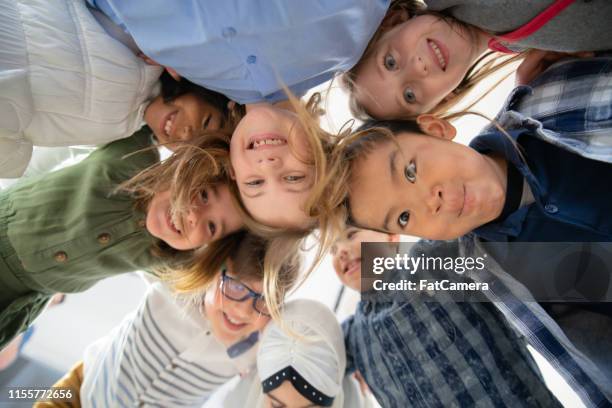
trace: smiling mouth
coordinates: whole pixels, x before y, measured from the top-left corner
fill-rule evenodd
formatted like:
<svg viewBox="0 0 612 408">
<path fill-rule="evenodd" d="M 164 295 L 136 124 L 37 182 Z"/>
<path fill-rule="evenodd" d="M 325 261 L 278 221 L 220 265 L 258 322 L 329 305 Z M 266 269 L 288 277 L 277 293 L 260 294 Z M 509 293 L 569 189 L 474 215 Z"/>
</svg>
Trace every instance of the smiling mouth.
<svg viewBox="0 0 612 408">
<path fill-rule="evenodd" d="M 247 150 L 259 150 L 265 148 L 270 148 L 287 145 L 287 140 L 283 137 L 279 135 L 271 134 L 264 134 L 251 137 L 247 146 Z"/>
<path fill-rule="evenodd" d="M 164 133 L 166 137 L 170 138 L 172 133 L 175 117 L 176 119 L 177 113 L 179 111 L 174 111 L 167 115 L 162 122 L 161 129 Z"/>
<path fill-rule="evenodd" d="M 343 274 L 346 275 L 351 275 L 356 272 L 361 270 L 360 269 L 361 263 L 361 258 L 357 258 L 352 260 L 344 267 Z"/>
<path fill-rule="evenodd" d="M 428 39 L 427 42 L 429 46 L 431 51 L 432 51 L 438 66 L 439 66 L 442 71 L 445 71 L 448 63 L 447 58 L 444 54 L 440 45 L 436 42 Z"/>
<path fill-rule="evenodd" d="M 227 327 L 233 331 L 237 331 L 242 329 L 248 324 L 233 319 L 224 312 L 223 313 L 224 319 Z"/>
<path fill-rule="evenodd" d="M 171 231 L 172 231 L 180 235 L 182 235 L 182 231 L 177 227 L 173 220 L 173 219 L 169 209 L 168 212 L 166 214 L 166 220 L 167 224 Z"/>
</svg>

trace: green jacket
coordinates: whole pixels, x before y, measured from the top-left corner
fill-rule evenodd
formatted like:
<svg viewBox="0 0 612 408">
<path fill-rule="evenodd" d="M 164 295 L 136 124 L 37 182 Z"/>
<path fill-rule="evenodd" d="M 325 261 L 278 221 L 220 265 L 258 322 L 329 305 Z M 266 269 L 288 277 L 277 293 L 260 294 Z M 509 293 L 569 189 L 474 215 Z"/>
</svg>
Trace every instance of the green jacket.
<svg viewBox="0 0 612 408">
<path fill-rule="evenodd" d="M 136 270 L 149 269 L 160 261 L 150 251 L 154 239 L 145 228 L 145 214 L 135 210 L 133 197 L 122 193 L 114 193 L 117 185 L 160 160 L 156 149 L 146 150 L 127 157 L 123 156 L 151 146 L 150 130 L 145 128 L 128 138 L 116 141 L 98 149 L 80 163 L 48 174 L 24 180 L 8 190 L 0 192 L 0 348 L 13 337 L 28 326 L 44 307 L 49 297 L 56 292 L 70 293 L 83 291 L 106 277 Z"/>
</svg>

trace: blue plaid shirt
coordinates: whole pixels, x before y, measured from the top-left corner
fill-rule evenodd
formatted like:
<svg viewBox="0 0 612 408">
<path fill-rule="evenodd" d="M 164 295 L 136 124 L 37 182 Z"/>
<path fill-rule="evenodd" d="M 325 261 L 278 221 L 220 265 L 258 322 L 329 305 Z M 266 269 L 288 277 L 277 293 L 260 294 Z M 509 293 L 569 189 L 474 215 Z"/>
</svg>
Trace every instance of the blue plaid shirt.
<svg viewBox="0 0 612 408">
<path fill-rule="evenodd" d="M 378 401 L 384 407 L 554 407 L 560 405 L 547 388 L 526 346 L 528 342 L 523 335 L 514 330 L 491 302 L 456 302 L 448 292 L 438 291 L 433 293 L 422 292 L 409 298 L 387 301 L 378 294 L 372 295 L 365 293 L 354 315 L 343 323 L 347 356 L 347 371 L 359 370 Z M 457 256 L 459 252 L 458 241 L 422 242 L 412 249 L 430 256 Z M 454 272 L 448 272 L 447 279 L 460 279 Z"/>
<path fill-rule="evenodd" d="M 558 403 L 548 392 L 524 345 L 529 344 L 551 364 L 579 396 L 587 407 L 611 407 L 612 383 L 583 354 L 574 347 L 551 317 L 535 302 L 526 302 L 520 299 L 531 299 L 528 291 L 489 258 L 488 269 L 468 275 L 476 282 L 487 282 L 490 288 L 485 293 L 490 303 L 455 302 L 440 291 L 431 299 L 416 298 L 406 302 L 372 302 L 366 299 L 361 301 L 355 314 L 343 324 L 350 368 L 359 370 L 383 407 L 502 406 L 554 406 Z M 535 136 L 586 157 L 612 163 L 612 138 L 610 134 L 612 111 L 611 59 L 605 56 L 592 59 L 561 62 L 540 76 L 528 87 L 518 87 L 510 96 L 497 121 L 508 130 L 524 127 L 533 128 Z M 482 257 L 486 252 L 473 234 L 460 238 L 458 248 L 460 256 Z M 491 125 L 484 132 L 495 130 Z"/>
<path fill-rule="evenodd" d="M 529 86 L 520 86 L 513 91 L 496 120 L 507 130 L 530 128 L 533 136 L 584 157 L 612 164 L 612 57 L 603 55 L 596 58 L 569 60 L 556 64 L 534 80 Z M 550 362 L 578 395 L 587 407 L 597 407 L 612 406 L 612 380 L 602 375 L 600 371 L 573 346 L 557 325 L 536 302 L 525 302 L 518 299 L 527 299 L 531 296 L 525 288 L 498 266 L 470 276 L 477 281 L 490 282 L 490 289 L 487 294 L 513 327 L 526 337 L 529 343 Z M 463 256 L 482 256 L 484 250 L 475 236 L 469 235 L 461 239 Z M 481 133 L 489 133 L 495 130 L 491 124 Z"/>
</svg>

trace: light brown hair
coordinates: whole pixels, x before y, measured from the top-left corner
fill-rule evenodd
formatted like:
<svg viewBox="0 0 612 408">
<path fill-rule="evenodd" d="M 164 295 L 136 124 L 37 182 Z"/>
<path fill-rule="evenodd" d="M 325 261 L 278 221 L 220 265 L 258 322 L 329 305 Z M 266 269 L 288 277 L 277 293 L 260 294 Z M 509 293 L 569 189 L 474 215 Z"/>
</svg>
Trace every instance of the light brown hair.
<svg viewBox="0 0 612 408">
<path fill-rule="evenodd" d="M 414 0 L 393 0 L 381 25 L 377 30 L 368 44 L 362 57 L 353 68 L 340 76 L 341 86 L 349 92 L 349 109 L 354 117 L 363 121 L 373 119 L 362 104 L 357 100 L 355 90 L 355 79 L 362 63 L 373 53 L 381 36 L 394 26 L 384 23 L 391 15 L 402 15 L 407 17 L 400 24 L 415 16 L 429 14 L 437 16 L 450 24 L 453 24 L 465 31 L 467 35 L 474 36 L 473 27 L 468 24 L 462 22 L 447 14 L 425 10 L 421 2 Z M 495 73 L 522 59 L 525 54 L 518 54 L 510 56 L 496 52 L 490 51 L 480 56 L 471 66 L 462 80 L 452 93 L 445 98 L 429 112 L 421 113 L 431 113 L 443 118 L 452 109 L 465 99 L 469 92 L 475 89 L 478 84 Z M 488 94 L 504 79 L 511 74 L 509 73 L 475 97 L 464 110 L 469 110 L 477 103 Z M 410 117 L 396 119 L 411 119 Z"/>
<path fill-rule="evenodd" d="M 291 245 L 298 241 L 288 241 L 276 238 L 270 240 L 259 237 L 249 232 L 242 230 L 221 239 L 213 250 L 201 251 L 191 264 L 181 269 L 168 270 L 165 279 L 169 281 L 175 291 L 181 294 L 200 294 L 211 285 L 215 283 L 215 278 L 226 259 L 231 259 L 234 267 L 233 271 L 238 279 L 263 280 L 263 292 L 269 312 L 274 319 L 279 319 L 281 306 L 287 293 L 297 283 L 302 263 L 299 245 Z M 279 263 L 271 263 L 271 259 L 281 259 Z M 282 251 L 282 257 L 273 256 Z"/>
</svg>

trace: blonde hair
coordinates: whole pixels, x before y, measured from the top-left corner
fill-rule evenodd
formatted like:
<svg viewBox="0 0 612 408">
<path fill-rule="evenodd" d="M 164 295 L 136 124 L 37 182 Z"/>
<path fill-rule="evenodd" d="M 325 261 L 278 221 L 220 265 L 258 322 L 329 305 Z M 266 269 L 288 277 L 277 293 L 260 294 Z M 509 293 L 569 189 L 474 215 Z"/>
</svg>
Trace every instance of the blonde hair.
<svg viewBox="0 0 612 408">
<path fill-rule="evenodd" d="M 288 241 L 279 238 L 267 239 L 259 237 L 252 233 L 243 230 L 220 239 L 213 249 L 200 252 L 189 265 L 181 269 L 168 270 L 164 277 L 172 286 L 177 293 L 199 295 L 211 285 L 215 284 L 215 279 L 224 262 L 228 259 L 233 260 L 236 276 L 241 279 L 250 279 L 263 280 L 263 294 L 271 317 L 278 321 L 280 317 L 280 309 L 286 295 L 298 280 L 300 269 L 302 264 L 298 241 Z M 276 259 L 281 259 L 271 255 L 279 252 L 283 254 L 281 261 L 276 264 Z"/>
<path fill-rule="evenodd" d="M 314 218 L 314 222 L 302 228 L 292 228 L 274 227 L 263 224 L 250 215 L 240 198 L 240 193 L 236 184 L 231 182 L 230 189 L 234 201 L 241 214 L 247 229 L 257 235 L 267 239 L 271 250 L 267 251 L 264 263 L 264 292 L 271 315 L 275 319 L 280 317 L 278 290 L 278 284 L 275 278 L 275 271 L 291 259 L 293 253 L 304 247 L 307 238 L 318 225 L 320 229 L 319 246 L 313 262 L 302 277 L 301 282 L 316 268 L 331 245 L 326 218 L 329 211 L 324 207 L 328 202 L 322 203 L 312 198 L 312 192 L 306 202 L 304 210 L 307 215 Z M 319 126 L 318 117 L 323 113 L 320 108 L 321 96 L 317 93 L 313 94 L 305 105 L 289 91 L 285 88 L 289 100 L 305 132 L 312 156 L 306 163 L 314 166 L 314 174 L 313 191 L 317 190 L 319 185 L 326 182 L 328 171 L 328 159 L 333 149 L 335 136 L 325 131 Z"/>
<path fill-rule="evenodd" d="M 237 186 L 229 177 L 231 165 L 229 155 L 231 135 L 226 132 L 210 132 L 190 144 L 180 145 L 170 158 L 145 170 L 121 186 L 123 190 L 131 192 L 137 199 L 141 208 L 145 209 L 156 192 L 170 188 L 173 212 L 187 212 L 194 196 L 200 194 L 203 188 L 215 184 L 228 184 L 234 204 L 241 216 L 247 230 L 265 239 L 268 247 L 263 260 L 264 294 L 272 318 L 279 319 L 280 307 L 287 286 L 279 274 L 285 267 L 296 263 L 296 253 L 302 248 L 307 237 L 317 226 L 316 222 L 302 228 L 290 229 L 267 226 L 251 216 L 241 200 Z M 178 292 L 189 292 L 209 285 L 224 261 L 234 247 L 238 232 L 211 243 L 193 253 L 193 260 L 182 265 L 164 269 L 162 276 L 169 280 Z M 315 186 L 327 174 L 327 158 L 333 147 L 333 136 L 319 129 L 317 118 L 323 113 L 319 107 L 321 96 L 315 93 L 305 105 L 286 89 L 289 99 L 304 129 L 313 154 L 311 158 L 303 158 L 315 168 Z M 323 244 L 306 276 L 316 267 L 322 258 L 327 244 Z M 316 218 L 318 213 L 316 206 L 309 201 L 306 205 L 305 212 Z"/>
<path fill-rule="evenodd" d="M 349 92 L 349 108 L 354 118 L 365 121 L 372 118 L 365 108 L 357 99 L 355 91 L 356 87 L 355 80 L 362 63 L 370 57 L 382 35 L 392 27 L 384 22 L 392 15 L 400 13 L 408 18 L 403 21 L 419 15 L 432 14 L 467 31 L 469 35 L 473 35 L 473 27 L 443 13 L 427 11 L 419 1 L 413 0 L 393 0 L 381 25 L 377 30 L 368 44 L 362 57 L 353 68 L 340 76 L 341 86 Z M 471 66 L 457 87 L 435 107 L 429 112 L 421 113 L 431 113 L 442 117 L 459 103 L 485 79 L 525 57 L 523 53 L 511 56 L 497 52 L 489 51 L 480 56 Z M 502 81 L 512 73 L 510 71 L 498 81 L 478 95 L 464 110 L 469 110 L 477 103 L 485 97 Z M 412 119 L 408 117 L 402 119 Z"/>
</svg>

